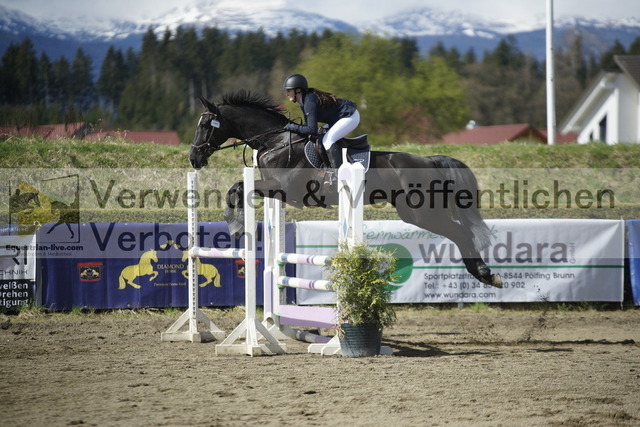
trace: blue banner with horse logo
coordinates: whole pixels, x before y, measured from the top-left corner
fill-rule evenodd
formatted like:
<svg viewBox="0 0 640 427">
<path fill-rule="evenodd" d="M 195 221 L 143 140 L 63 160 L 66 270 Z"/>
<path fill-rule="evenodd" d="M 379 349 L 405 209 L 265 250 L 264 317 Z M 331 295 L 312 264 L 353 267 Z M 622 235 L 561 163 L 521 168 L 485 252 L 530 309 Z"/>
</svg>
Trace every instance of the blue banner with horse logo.
<svg viewBox="0 0 640 427">
<path fill-rule="evenodd" d="M 130 223 L 85 223 L 80 225 L 80 242 L 72 245 L 50 243 L 39 246 L 38 255 L 41 259 L 42 300 L 45 307 L 55 310 L 66 310 L 76 307 L 99 309 L 154 307 L 188 307 L 188 236 L 186 224 Z M 244 261 L 240 259 L 223 259 L 203 258 L 198 261 L 199 302 L 201 306 L 232 306 L 244 304 Z M 244 246 L 244 238 L 237 239 L 229 235 L 226 223 L 199 223 L 199 247 L 239 248 Z M 262 261 L 258 260 L 256 281 L 258 302 L 262 302 Z M 66 231 L 61 228 L 39 241 L 55 242 Z M 294 245 L 293 227 L 287 227 L 287 245 Z M 260 258 L 262 249 L 262 233 L 259 225 L 258 234 L 258 248 Z M 44 226 L 38 233 L 49 232 Z"/>
<path fill-rule="evenodd" d="M 640 307 L 640 220 L 627 220 L 628 246 L 628 251 L 630 274 L 630 280 L 633 299 L 635 305 Z"/>
</svg>

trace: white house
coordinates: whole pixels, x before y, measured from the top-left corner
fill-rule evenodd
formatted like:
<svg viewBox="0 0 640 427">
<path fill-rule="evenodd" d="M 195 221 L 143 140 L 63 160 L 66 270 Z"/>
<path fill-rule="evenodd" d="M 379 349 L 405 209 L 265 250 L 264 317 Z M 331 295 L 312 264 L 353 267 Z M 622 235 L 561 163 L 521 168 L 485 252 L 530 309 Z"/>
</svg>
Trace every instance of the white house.
<svg viewBox="0 0 640 427">
<path fill-rule="evenodd" d="M 585 92 L 559 127 L 559 132 L 563 134 L 571 132 L 578 134 L 577 142 L 583 144 L 592 141 L 602 141 L 608 144 L 625 143 L 640 143 L 640 56 L 627 56 L 620 55 L 613 57 L 623 72 L 603 72 L 599 74 L 592 84 Z"/>
</svg>

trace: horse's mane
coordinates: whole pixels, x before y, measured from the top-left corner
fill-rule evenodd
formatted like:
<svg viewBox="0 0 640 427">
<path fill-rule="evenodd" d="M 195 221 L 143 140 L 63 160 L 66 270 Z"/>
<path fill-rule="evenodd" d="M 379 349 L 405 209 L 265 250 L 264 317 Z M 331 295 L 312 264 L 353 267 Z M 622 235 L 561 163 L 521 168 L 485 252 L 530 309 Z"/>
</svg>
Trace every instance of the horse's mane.
<svg viewBox="0 0 640 427">
<path fill-rule="evenodd" d="M 220 105 L 239 106 L 247 106 L 265 110 L 283 117 L 287 110 L 279 103 L 268 96 L 241 89 L 236 91 L 223 95 L 222 100 Z"/>
</svg>

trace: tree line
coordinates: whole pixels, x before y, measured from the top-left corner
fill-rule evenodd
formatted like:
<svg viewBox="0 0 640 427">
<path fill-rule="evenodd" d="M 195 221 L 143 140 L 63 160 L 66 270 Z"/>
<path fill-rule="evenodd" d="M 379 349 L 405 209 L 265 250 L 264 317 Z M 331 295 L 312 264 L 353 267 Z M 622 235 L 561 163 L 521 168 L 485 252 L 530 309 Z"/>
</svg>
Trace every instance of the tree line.
<svg viewBox="0 0 640 427">
<path fill-rule="evenodd" d="M 285 77 L 294 72 L 306 74 L 312 86 L 357 102 L 362 116 L 360 130 L 371 134 L 374 145 L 404 142 L 432 143 L 447 132 L 461 129 L 471 119 L 482 125 L 527 123 L 544 128 L 546 121 L 545 64 L 520 50 L 513 37 L 505 37 L 495 48 L 479 57 L 473 49 L 463 52 L 436 44 L 427 55 L 420 55 L 414 39 L 387 39 L 372 35 L 357 36 L 329 31 L 309 34 L 295 30 L 269 38 L 262 30 L 232 34 L 212 27 L 199 32 L 189 26 L 159 34 L 150 29 L 145 33 L 140 51 L 109 48 L 96 77 L 91 58 L 80 48 L 72 60 L 62 57 L 52 61 L 44 52 L 38 58 L 33 43 L 28 38 L 7 48 L 0 62 L 0 125 L 17 126 L 78 121 L 87 121 L 97 128 L 177 130 L 185 144 L 190 141 L 200 108 L 197 100 L 199 96 L 215 99 L 224 93 L 241 88 L 270 95 L 283 101 L 293 118 L 299 117 L 299 109 L 286 101 L 280 88 Z M 575 33 L 564 49 L 556 50 L 556 110 L 560 121 L 597 73 L 615 69 L 614 54 L 640 54 L 640 37 L 627 49 L 617 42 L 600 58 L 585 57 L 580 35 Z"/>
</svg>

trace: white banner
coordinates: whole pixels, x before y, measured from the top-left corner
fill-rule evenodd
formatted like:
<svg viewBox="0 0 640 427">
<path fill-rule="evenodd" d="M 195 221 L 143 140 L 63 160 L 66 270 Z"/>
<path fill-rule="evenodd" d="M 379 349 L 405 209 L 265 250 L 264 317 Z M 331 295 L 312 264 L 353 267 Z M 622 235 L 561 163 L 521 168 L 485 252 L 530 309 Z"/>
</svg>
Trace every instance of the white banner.
<svg viewBox="0 0 640 427">
<path fill-rule="evenodd" d="M 36 264 L 36 240 L 35 233 L 24 236 L 6 236 L 0 235 L 0 311 L 14 308 L 21 305 L 35 302 Z"/>
<path fill-rule="evenodd" d="M 617 220 L 530 219 L 486 220 L 491 231 L 492 245 L 481 253 L 492 272 L 502 276 L 504 287 L 500 289 L 481 283 L 466 271 L 458 248 L 449 240 L 401 221 L 365 221 L 364 239 L 371 245 L 381 246 L 394 252 L 399 261 L 398 278 L 394 286 L 393 302 L 402 303 L 486 302 L 597 301 L 623 301 L 624 245 L 624 221 Z M 337 223 L 332 221 L 298 222 L 296 233 L 297 252 L 329 255 L 337 251 Z M 298 304 L 328 304 L 334 301 L 332 294 L 298 290 Z M 322 278 L 322 267 L 297 266 L 297 276 L 313 279 Z"/>
</svg>

